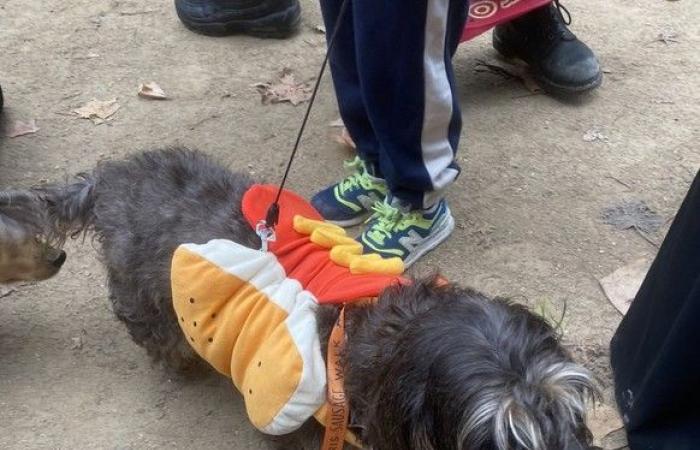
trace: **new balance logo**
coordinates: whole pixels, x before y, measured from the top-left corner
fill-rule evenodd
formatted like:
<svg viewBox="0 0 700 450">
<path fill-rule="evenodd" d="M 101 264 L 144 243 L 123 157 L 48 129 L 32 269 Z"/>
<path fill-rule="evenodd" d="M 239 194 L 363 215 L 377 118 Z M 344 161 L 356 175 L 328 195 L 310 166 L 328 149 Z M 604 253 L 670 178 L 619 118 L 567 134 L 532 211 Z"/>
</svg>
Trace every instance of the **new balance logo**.
<svg viewBox="0 0 700 450">
<path fill-rule="evenodd" d="M 424 238 L 418 234 L 415 230 L 412 229 L 408 231 L 407 235 L 399 239 L 399 243 L 410 253 L 414 252 L 423 242 Z"/>
</svg>

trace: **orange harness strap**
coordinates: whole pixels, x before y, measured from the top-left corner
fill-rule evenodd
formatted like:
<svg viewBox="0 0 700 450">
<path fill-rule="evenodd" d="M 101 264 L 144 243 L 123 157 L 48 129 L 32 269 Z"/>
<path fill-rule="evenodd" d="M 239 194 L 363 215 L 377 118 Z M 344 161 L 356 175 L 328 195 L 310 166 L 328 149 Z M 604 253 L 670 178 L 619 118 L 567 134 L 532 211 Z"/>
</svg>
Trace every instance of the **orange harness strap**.
<svg viewBox="0 0 700 450">
<path fill-rule="evenodd" d="M 349 407 L 345 393 L 344 384 L 344 369 L 340 360 L 340 356 L 344 350 L 346 340 L 345 327 L 345 311 L 343 306 L 337 321 L 332 330 L 329 341 L 328 348 L 327 379 L 327 389 L 328 405 L 326 421 L 326 428 L 322 446 L 322 450 L 343 450 L 349 417 Z"/>
</svg>

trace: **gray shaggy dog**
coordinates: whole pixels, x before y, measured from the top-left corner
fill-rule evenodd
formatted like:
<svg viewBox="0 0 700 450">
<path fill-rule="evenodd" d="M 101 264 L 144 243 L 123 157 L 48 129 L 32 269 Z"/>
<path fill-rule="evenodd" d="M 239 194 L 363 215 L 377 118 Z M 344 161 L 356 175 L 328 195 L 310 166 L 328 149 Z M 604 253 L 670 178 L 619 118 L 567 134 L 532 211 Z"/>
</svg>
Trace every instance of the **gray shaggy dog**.
<svg viewBox="0 0 700 450">
<path fill-rule="evenodd" d="M 346 388 L 351 410 L 351 426 L 367 448 L 382 450 L 580 450 L 590 446 L 590 434 L 585 424 L 586 401 L 597 392 L 590 373 L 575 363 L 560 343 L 554 328 L 524 307 L 452 285 L 440 286 L 431 279 L 386 289 L 374 305 L 347 307 L 347 347 L 342 361 L 346 376 Z M 203 244 L 214 238 L 231 240 L 258 249 L 259 240 L 244 220 L 240 209 L 241 197 L 253 182 L 248 176 L 230 171 L 197 152 L 179 148 L 142 153 L 123 161 L 102 163 L 90 174 L 79 175 L 73 183 L 0 194 L 0 217 L 7 225 L 0 229 L 0 256 L 9 248 L 45 256 L 27 259 L 51 268 L 39 278 L 56 273 L 66 256 L 57 249 L 66 238 L 92 231 L 101 244 L 103 260 L 108 272 L 110 297 L 117 317 L 126 325 L 133 339 L 153 357 L 179 369 L 189 366 L 197 359 L 178 326 L 171 299 L 170 264 L 175 249 L 184 242 Z M 318 308 L 320 340 L 326 343 L 339 310 L 329 306 Z M 30 267 L 3 279 L 30 278 L 40 270 Z"/>
</svg>

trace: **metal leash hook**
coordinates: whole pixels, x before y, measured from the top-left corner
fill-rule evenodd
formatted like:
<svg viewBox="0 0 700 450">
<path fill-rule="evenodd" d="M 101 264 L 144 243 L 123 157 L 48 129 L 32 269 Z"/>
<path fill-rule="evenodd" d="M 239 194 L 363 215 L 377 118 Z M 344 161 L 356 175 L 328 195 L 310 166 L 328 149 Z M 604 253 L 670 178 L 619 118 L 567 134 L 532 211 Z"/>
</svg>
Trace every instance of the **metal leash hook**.
<svg viewBox="0 0 700 450">
<path fill-rule="evenodd" d="M 266 218 L 258 222 L 256 226 L 256 233 L 261 240 L 261 251 L 266 252 L 269 250 L 269 242 L 276 242 L 275 226 L 277 225 L 279 218 L 279 205 L 277 200 L 272 204 L 271 204 L 266 214 Z"/>
<path fill-rule="evenodd" d="M 315 102 L 323 75 L 325 71 L 338 34 L 339 29 L 347 10 L 350 0 L 343 0 L 337 17 L 335 26 L 328 42 L 328 47 L 311 95 L 308 105 L 289 159 L 281 182 L 278 188 L 275 199 L 268 209 L 265 220 L 261 220 L 256 227 L 256 232 L 263 242 L 263 250 L 267 251 L 267 242 L 273 242 L 275 237 L 274 229 L 278 223 L 280 206 L 279 203 L 283 190 L 288 178 L 293 162 L 295 158 L 313 106 Z"/>
<path fill-rule="evenodd" d="M 269 227 L 266 220 L 260 220 L 256 226 L 256 233 L 261 241 L 261 246 L 260 250 L 263 252 L 269 252 L 269 242 L 276 242 L 276 235 L 273 227 Z"/>
</svg>

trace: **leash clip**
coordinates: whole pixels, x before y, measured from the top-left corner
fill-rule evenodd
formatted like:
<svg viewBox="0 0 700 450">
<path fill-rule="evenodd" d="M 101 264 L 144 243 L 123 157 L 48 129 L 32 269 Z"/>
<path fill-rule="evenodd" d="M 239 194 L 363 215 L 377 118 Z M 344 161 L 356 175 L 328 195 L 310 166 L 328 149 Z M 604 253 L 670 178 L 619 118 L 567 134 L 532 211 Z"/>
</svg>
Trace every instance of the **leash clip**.
<svg viewBox="0 0 700 450">
<path fill-rule="evenodd" d="M 256 233 L 261 240 L 261 251 L 268 252 L 269 248 L 269 242 L 276 242 L 276 235 L 273 227 L 269 227 L 266 220 L 260 220 L 256 226 Z"/>
</svg>

